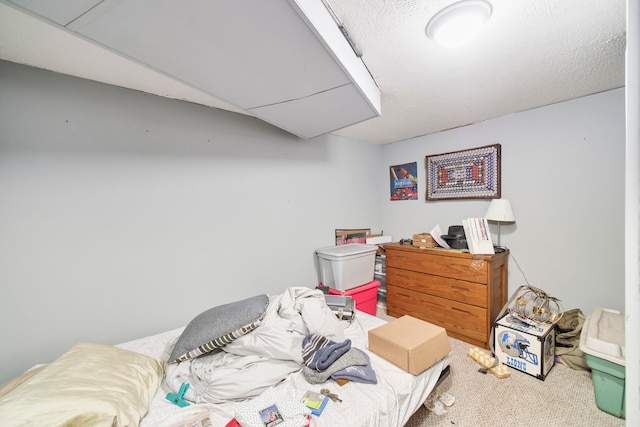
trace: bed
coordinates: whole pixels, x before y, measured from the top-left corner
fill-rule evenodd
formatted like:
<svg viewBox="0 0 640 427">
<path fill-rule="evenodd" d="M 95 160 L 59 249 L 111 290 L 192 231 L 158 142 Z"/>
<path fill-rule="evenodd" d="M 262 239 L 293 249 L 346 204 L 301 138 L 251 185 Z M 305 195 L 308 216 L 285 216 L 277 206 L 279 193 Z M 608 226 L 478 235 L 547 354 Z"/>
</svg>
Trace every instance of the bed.
<svg viewBox="0 0 640 427">
<path fill-rule="evenodd" d="M 138 425 L 145 427 L 172 427 L 194 425 L 194 420 L 209 418 L 211 426 L 250 425 L 246 413 L 263 404 L 264 399 L 295 399 L 297 403 L 305 392 L 327 389 L 341 399 L 328 402 L 321 415 L 305 417 L 311 426 L 403 426 L 448 372 L 450 356 L 446 356 L 420 375 L 409 374 L 367 349 L 367 332 L 386 321 L 360 311 L 351 321 L 339 320 L 326 305 L 321 291 L 295 286 L 278 295 L 260 296 L 216 307 L 199 314 L 185 327 L 113 346 L 81 343 L 52 363 L 35 369 L 0 389 L 0 418 L 5 426 L 22 425 L 112 425 Z M 337 347 L 349 342 L 349 352 L 363 354 L 375 378 L 365 376 L 349 381 L 315 376 L 304 353 L 312 347 L 308 337 L 319 336 Z M 218 325 L 221 316 L 242 318 L 223 326 L 229 330 L 222 342 L 207 342 L 213 349 L 194 347 L 188 340 L 210 328 L 202 327 L 215 318 Z M 310 353 L 314 362 L 319 358 L 320 350 Z M 211 337 L 196 336 L 197 342 Z"/>
</svg>

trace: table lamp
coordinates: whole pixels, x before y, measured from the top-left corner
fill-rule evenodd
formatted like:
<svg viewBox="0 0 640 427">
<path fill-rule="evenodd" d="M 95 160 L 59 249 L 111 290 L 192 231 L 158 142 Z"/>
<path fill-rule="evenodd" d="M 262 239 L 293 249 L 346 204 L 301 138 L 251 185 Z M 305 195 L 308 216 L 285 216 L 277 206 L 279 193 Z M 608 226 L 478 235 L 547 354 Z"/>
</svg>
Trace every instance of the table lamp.
<svg viewBox="0 0 640 427">
<path fill-rule="evenodd" d="M 498 224 L 498 237 L 497 246 L 500 247 L 500 226 L 503 222 L 507 223 L 511 223 L 515 222 L 515 218 L 513 212 L 510 202 L 506 199 L 493 199 L 487 211 L 486 212 L 485 217 L 488 221 L 497 222 Z"/>
</svg>

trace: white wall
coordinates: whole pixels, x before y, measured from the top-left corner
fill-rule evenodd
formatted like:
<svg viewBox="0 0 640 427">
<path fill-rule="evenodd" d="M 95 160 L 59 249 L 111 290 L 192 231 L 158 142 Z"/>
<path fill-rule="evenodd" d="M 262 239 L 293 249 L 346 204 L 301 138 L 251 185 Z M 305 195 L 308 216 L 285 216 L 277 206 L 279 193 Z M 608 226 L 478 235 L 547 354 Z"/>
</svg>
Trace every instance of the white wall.
<svg viewBox="0 0 640 427">
<path fill-rule="evenodd" d="M 0 382 L 35 364 L 52 360 L 80 340 L 115 343 L 182 326 L 201 311 L 212 306 L 261 293 L 277 293 L 289 286 L 316 286 L 313 250 L 333 244 L 334 228 L 379 227 L 376 194 L 381 148 L 333 136 L 306 142 L 256 119 L 48 72 L 0 61 L 0 326 Z"/>
<path fill-rule="evenodd" d="M 530 284 L 537 287 L 562 300 L 565 309 L 580 308 L 586 316 L 598 305 L 624 311 L 624 187 L 625 133 L 624 88 L 486 121 L 469 126 L 383 146 L 383 164 L 380 172 L 381 190 L 387 197 L 382 206 L 382 227 L 396 238 L 408 237 L 417 232 L 427 232 L 438 223 L 445 233 L 449 225 L 460 224 L 462 218 L 484 216 L 490 200 L 471 200 L 425 201 L 425 156 L 498 143 L 502 150 L 502 197 L 511 201 L 516 219 L 516 224 L 501 226 L 501 243 L 509 248 L 513 256 L 509 263 L 509 294 L 526 282 L 513 260 L 518 262 Z M 388 166 L 418 161 L 420 201 L 388 201 Z M 491 225 L 495 240 L 498 225 Z"/>
<path fill-rule="evenodd" d="M 640 233 L 640 126 L 640 5 L 638 1 L 627 0 L 627 40 L 626 63 L 626 164 L 625 182 L 626 186 L 625 211 L 625 263 L 626 272 L 625 305 L 626 323 L 625 385 L 626 415 L 627 425 L 640 425 Z"/>
<path fill-rule="evenodd" d="M 562 299 L 566 308 L 580 307 L 587 315 L 595 305 L 624 309 L 624 93 L 621 89 L 381 147 L 332 136 L 306 142 L 252 118 L 51 73 L 0 61 L 0 325 L 0 382 L 37 363 L 50 361 L 79 340 L 115 343 L 181 326 L 204 308 L 263 292 L 274 293 L 292 285 L 315 286 L 313 250 L 331 244 L 334 228 L 367 227 L 393 235 L 397 239 L 428 230 L 437 222 L 444 228 L 466 217 L 484 215 L 489 200 L 424 202 L 424 156 L 496 143 L 502 144 L 502 195 L 512 201 L 518 223 L 502 227 L 502 242 L 512 250 L 531 283 Z M 418 161 L 421 200 L 389 202 L 389 166 L 413 161 Z M 525 283 L 514 263 L 510 261 L 510 289 Z"/>
</svg>

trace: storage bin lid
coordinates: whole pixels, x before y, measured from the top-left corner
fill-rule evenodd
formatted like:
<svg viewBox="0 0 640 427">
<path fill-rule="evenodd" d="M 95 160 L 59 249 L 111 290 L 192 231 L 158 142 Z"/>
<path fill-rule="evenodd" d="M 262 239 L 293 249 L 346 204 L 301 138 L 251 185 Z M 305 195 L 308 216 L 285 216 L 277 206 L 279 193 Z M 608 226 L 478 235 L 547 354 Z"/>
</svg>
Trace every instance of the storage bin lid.
<svg viewBox="0 0 640 427">
<path fill-rule="evenodd" d="M 377 250 L 377 245 L 371 245 L 355 243 L 348 244 L 335 246 L 319 249 L 316 250 L 316 253 L 320 256 L 336 257 L 336 258 L 353 256 L 354 255 L 368 254 Z"/>
<path fill-rule="evenodd" d="M 581 334 L 579 347 L 584 352 L 590 355 L 604 359 L 622 366 L 625 366 L 625 324 L 624 317 L 619 311 L 603 308 L 595 308 L 593 312 L 586 318 Z"/>
<path fill-rule="evenodd" d="M 368 291 L 374 293 L 372 294 L 377 295 L 377 289 L 380 285 L 380 282 L 378 280 L 374 280 L 366 284 L 353 288 L 346 290 L 338 290 L 330 288 L 328 290 L 329 294 L 340 295 L 345 295 L 349 296 L 360 295 L 358 296 L 366 295 Z"/>
</svg>

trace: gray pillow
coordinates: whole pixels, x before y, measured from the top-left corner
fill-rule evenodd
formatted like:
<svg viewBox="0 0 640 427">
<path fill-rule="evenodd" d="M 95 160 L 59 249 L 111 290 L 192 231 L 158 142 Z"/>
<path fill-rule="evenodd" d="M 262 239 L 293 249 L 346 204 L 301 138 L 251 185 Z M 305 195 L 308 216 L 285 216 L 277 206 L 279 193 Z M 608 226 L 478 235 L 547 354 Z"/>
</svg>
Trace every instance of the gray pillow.
<svg viewBox="0 0 640 427">
<path fill-rule="evenodd" d="M 196 316 L 187 326 L 178 340 L 169 358 L 169 363 L 175 363 L 194 358 L 212 351 L 250 332 L 259 326 L 266 312 L 269 300 L 267 295 L 263 294 L 254 297 L 235 302 L 214 307 Z"/>
</svg>

